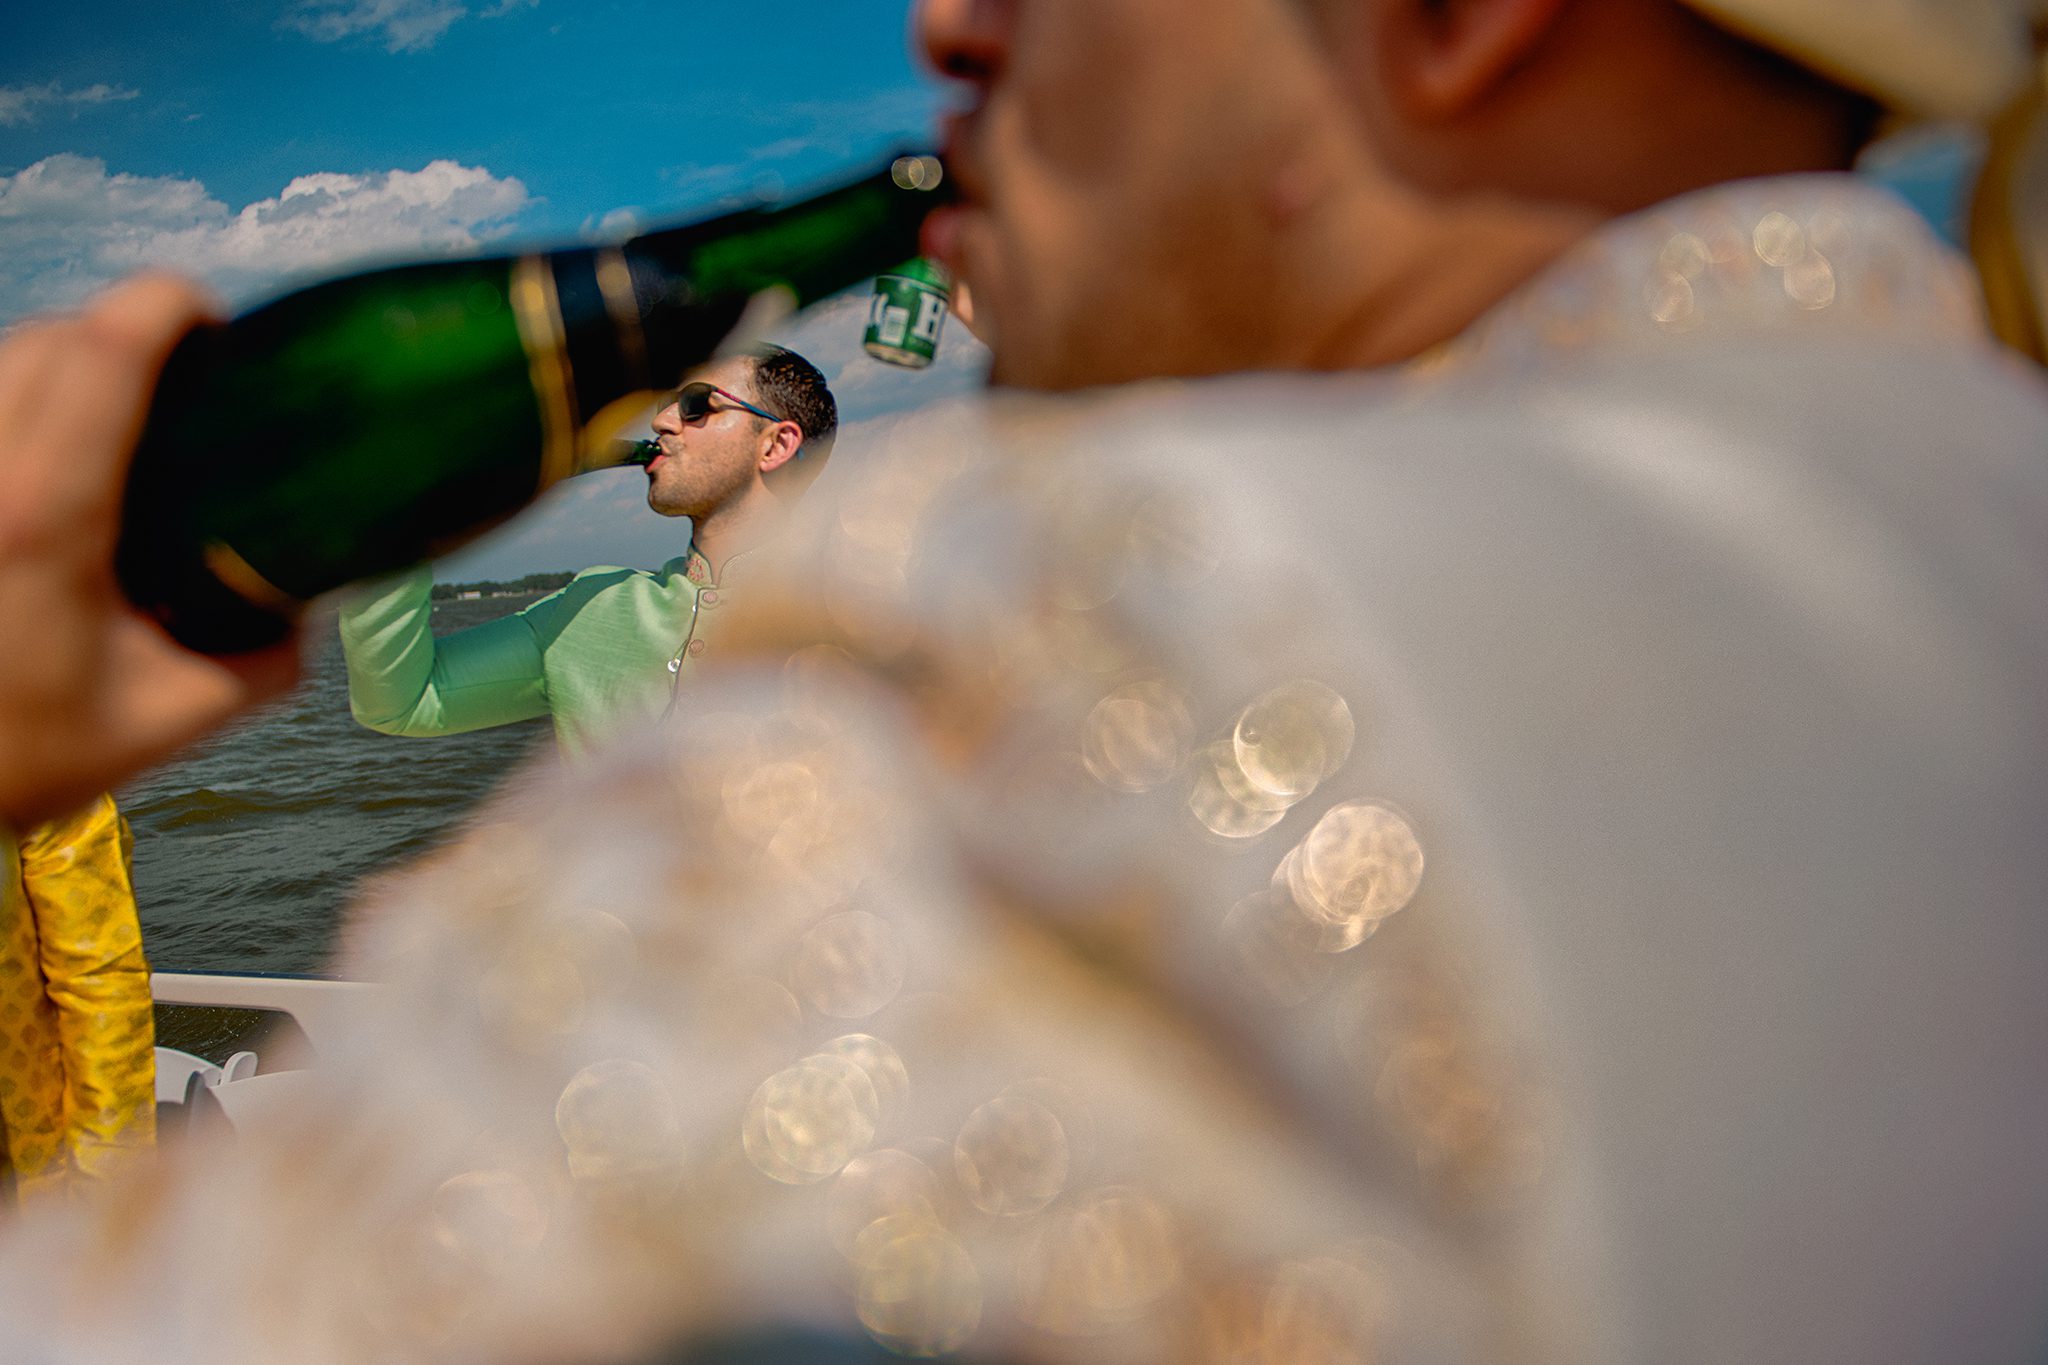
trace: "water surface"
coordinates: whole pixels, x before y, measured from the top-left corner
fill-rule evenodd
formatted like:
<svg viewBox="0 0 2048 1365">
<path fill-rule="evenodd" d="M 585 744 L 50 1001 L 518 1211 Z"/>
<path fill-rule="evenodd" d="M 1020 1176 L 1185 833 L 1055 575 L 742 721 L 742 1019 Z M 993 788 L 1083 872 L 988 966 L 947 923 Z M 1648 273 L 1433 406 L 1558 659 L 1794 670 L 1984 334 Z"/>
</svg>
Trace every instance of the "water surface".
<svg viewBox="0 0 2048 1365">
<path fill-rule="evenodd" d="M 155 970 L 318 972 L 326 966 L 344 908 L 361 878 L 403 863 L 452 835 L 465 814 L 536 750 L 554 742 L 547 720 L 434 739 L 394 738 L 360 728 L 348 712 L 345 672 L 330 613 L 310 623 L 307 678 L 292 695 L 116 793 L 135 833 L 135 878 L 146 951 Z M 437 635 L 494 618 L 532 602 L 537 595 L 436 603 L 433 619 Z"/>
</svg>

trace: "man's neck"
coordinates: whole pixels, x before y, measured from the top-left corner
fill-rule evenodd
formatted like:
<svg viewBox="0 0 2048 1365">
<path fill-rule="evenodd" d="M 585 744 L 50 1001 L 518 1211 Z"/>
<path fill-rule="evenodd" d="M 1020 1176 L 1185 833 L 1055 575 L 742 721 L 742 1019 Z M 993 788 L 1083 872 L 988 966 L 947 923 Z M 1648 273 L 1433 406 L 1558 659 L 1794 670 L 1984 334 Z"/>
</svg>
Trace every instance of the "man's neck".
<svg viewBox="0 0 2048 1365">
<path fill-rule="evenodd" d="M 1605 214 L 1580 207 L 1518 203 L 1502 199 L 1473 199 L 1439 211 L 1429 232 L 1430 258 L 1412 271 L 1389 271 L 1321 336 L 1313 366 L 1328 369 L 1369 368 L 1411 360 L 1450 340 L 1606 223 Z"/>
<path fill-rule="evenodd" d="M 1375 168 L 1360 162 L 1338 170 L 1320 206 L 1290 231 L 1285 258 L 1299 264 L 1290 277 L 1289 316 L 1298 319 L 1289 354 L 1267 358 L 1273 367 L 1324 370 L 1366 369 L 1404 363 L 1451 339 L 1604 224 L 1608 215 L 1595 208 L 1476 195 L 1441 199 L 1389 181 Z"/>
<path fill-rule="evenodd" d="M 692 548 L 706 559 L 715 578 L 721 576 L 730 560 L 758 546 L 769 531 L 778 506 L 773 496 L 762 491 L 736 500 L 708 514 L 692 526 Z"/>
</svg>

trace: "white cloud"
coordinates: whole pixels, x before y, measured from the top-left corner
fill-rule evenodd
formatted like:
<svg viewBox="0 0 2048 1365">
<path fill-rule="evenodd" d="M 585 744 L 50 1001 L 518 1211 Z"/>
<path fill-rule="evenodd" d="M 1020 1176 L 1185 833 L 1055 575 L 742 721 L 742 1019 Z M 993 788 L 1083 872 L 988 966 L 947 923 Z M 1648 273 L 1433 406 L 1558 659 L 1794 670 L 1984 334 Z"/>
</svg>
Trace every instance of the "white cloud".
<svg viewBox="0 0 2048 1365">
<path fill-rule="evenodd" d="M 642 211 L 633 207 L 618 207 L 603 214 L 587 216 L 580 227 L 579 234 L 583 240 L 594 243 L 611 243 L 637 234 L 646 228 L 646 220 Z"/>
<path fill-rule="evenodd" d="M 378 34 L 392 53 L 420 51 L 430 47 L 452 26 L 472 11 L 462 0 L 296 0 L 278 23 L 321 42 L 334 42 L 361 34 Z M 493 18 L 536 6 L 540 0 L 496 0 L 477 11 L 478 17 Z"/>
<path fill-rule="evenodd" d="M 245 301 L 291 277 L 374 258 L 471 252 L 502 232 L 532 201 L 521 181 L 440 159 L 417 171 L 393 170 L 360 175 L 324 173 L 296 177 L 278 195 L 232 210 L 196 180 L 111 174 L 99 159 L 60 153 L 0 179 L 0 321 L 38 310 L 71 306 L 111 280 L 144 266 L 164 266 L 204 279 L 233 300 Z"/>
<path fill-rule="evenodd" d="M 137 98 L 140 92 L 132 88 L 116 87 L 100 82 L 80 90 L 67 92 L 62 95 L 64 102 L 77 105 L 95 104 L 126 101 Z"/>
<path fill-rule="evenodd" d="M 136 90 L 99 83 L 77 90 L 66 90 L 55 81 L 38 86 L 0 87 L 0 126 L 19 126 L 33 122 L 46 108 L 68 108 L 75 114 L 81 107 L 136 99 L 140 92 Z"/>
</svg>

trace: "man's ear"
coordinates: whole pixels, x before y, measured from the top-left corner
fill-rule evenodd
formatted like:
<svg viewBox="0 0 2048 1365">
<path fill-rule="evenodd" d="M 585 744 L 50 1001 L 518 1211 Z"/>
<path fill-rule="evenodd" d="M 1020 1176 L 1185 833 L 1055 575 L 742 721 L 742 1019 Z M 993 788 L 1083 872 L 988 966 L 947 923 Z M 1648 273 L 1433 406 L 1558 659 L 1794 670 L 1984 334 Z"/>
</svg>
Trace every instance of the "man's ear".
<svg viewBox="0 0 2048 1365">
<path fill-rule="evenodd" d="M 1419 122 L 1434 122 L 1456 117 L 1485 99 L 1548 35 L 1571 0 L 1393 0 L 1384 7 L 1385 18 L 1380 47 L 1385 85 L 1405 114 Z"/>
<path fill-rule="evenodd" d="M 773 439 L 760 457 L 760 472 L 764 475 L 772 473 L 795 459 L 800 452 L 804 440 L 801 429 L 796 423 L 785 421 L 775 426 Z"/>
</svg>

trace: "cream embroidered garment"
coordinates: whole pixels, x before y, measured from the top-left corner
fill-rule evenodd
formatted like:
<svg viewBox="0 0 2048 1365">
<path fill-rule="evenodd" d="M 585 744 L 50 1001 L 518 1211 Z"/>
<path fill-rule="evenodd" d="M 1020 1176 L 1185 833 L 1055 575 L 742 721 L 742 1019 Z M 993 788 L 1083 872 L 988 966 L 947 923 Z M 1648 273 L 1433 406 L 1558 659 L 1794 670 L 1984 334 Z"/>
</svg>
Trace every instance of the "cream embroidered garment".
<svg viewBox="0 0 2048 1365">
<path fill-rule="evenodd" d="M 910 1353 L 1031 1361 L 2036 1360 L 2048 1249 L 2047 971 L 2048 393 L 1973 321 L 1964 269 L 1885 196 L 1816 179 L 1734 186 L 1616 225 L 1415 374 L 1162 384 L 1091 399 L 967 404 L 870 430 L 760 574 L 672 727 L 574 773 L 544 773 L 373 899 L 343 966 L 390 982 L 384 1006 L 310 1102 L 90 1220 L 22 1225 L 0 1254 L 0 1333 L 36 1361 L 562 1361 L 782 1320 L 835 1326 Z"/>
</svg>

